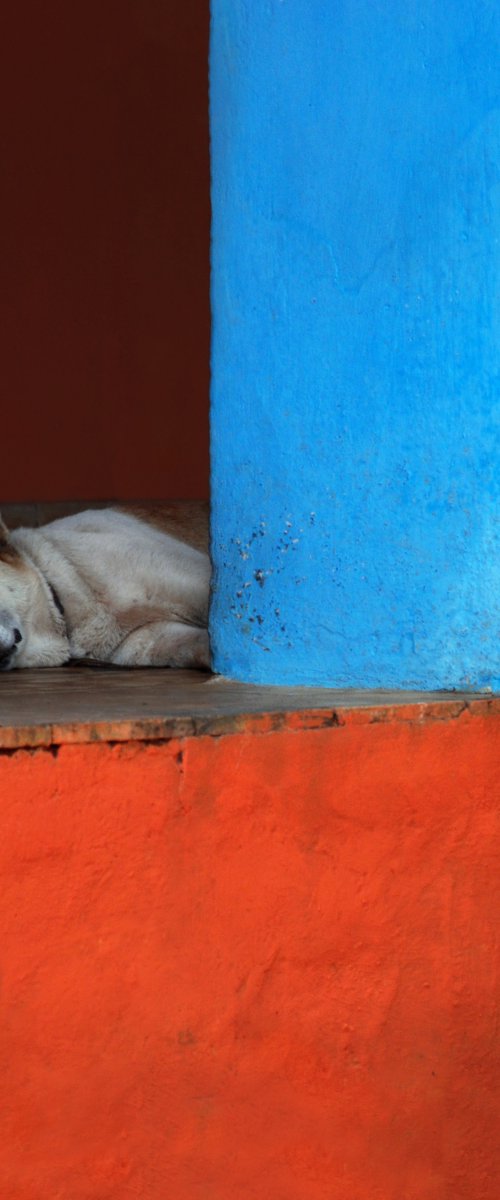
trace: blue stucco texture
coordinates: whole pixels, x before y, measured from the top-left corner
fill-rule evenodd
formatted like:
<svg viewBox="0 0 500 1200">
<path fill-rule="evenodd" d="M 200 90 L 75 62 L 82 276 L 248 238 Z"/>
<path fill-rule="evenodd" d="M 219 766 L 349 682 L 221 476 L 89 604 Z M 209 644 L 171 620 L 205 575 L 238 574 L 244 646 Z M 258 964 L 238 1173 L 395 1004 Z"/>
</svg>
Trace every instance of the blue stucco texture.
<svg viewBox="0 0 500 1200">
<path fill-rule="evenodd" d="M 212 551 L 215 569 L 211 629 L 215 668 L 223 674 L 255 682 L 373 687 L 500 687 L 500 6 L 487 0 L 293 0 L 213 0 L 211 62 L 213 216 Z"/>
</svg>

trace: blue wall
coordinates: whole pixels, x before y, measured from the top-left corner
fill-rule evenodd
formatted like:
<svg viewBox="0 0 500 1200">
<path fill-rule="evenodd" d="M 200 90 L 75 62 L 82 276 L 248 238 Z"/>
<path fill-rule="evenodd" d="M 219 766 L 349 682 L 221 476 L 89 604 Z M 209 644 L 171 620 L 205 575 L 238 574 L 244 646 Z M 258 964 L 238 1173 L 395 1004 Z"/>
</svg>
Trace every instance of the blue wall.
<svg viewBox="0 0 500 1200">
<path fill-rule="evenodd" d="M 226 675 L 257 682 L 424 688 L 500 687 L 500 5 L 484 0 L 212 0 L 211 97 L 213 171 L 212 546 L 215 569 L 212 628 L 215 668 Z"/>
</svg>

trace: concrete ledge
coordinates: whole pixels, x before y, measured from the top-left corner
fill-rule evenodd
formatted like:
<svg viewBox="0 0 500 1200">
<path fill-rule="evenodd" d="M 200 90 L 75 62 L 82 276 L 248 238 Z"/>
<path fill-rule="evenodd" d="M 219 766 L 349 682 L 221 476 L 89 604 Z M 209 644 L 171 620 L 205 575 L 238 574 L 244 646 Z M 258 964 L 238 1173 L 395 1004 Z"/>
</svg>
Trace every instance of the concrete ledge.
<svg viewBox="0 0 500 1200">
<path fill-rule="evenodd" d="M 447 720 L 461 716 L 500 714 L 500 697 L 474 695 L 467 693 L 432 693 L 265 687 L 242 684 L 194 671 L 150 670 L 128 670 L 81 667 L 52 670 L 21 671 L 4 674 L 0 681 L 0 750 L 26 746 L 44 746 L 101 741 L 159 740 L 200 735 L 220 736 L 231 732 L 267 732 L 285 728 L 301 729 L 387 721 L 416 721 Z"/>
</svg>

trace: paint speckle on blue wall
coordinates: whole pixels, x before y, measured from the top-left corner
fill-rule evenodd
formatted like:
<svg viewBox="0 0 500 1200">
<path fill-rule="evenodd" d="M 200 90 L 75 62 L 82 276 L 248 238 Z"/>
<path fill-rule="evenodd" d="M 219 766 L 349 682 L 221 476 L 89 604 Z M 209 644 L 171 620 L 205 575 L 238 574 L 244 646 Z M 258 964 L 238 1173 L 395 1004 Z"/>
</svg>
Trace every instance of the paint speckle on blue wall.
<svg viewBox="0 0 500 1200">
<path fill-rule="evenodd" d="M 212 550 L 215 567 L 211 627 L 215 669 L 226 675 L 255 682 L 373 687 L 500 687 L 500 6 L 488 0 L 357 0 L 212 0 L 211 91 L 213 210 Z"/>
</svg>

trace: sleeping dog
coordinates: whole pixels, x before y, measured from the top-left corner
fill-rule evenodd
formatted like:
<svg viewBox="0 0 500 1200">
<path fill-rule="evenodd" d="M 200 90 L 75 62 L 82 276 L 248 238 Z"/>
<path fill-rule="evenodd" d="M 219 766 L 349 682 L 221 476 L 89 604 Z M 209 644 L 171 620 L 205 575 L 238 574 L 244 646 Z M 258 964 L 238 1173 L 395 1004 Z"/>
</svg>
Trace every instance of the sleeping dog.
<svg viewBox="0 0 500 1200">
<path fill-rule="evenodd" d="M 184 668 L 208 668 L 209 650 L 207 626 L 210 572 L 209 557 L 142 518 L 124 510 L 104 509 L 62 518 L 36 529 L 19 529 L 10 534 L 0 519 L 0 669 L 59 666 L 68 661 L 84 659 L 130 667 L 165 666 Z"/>
</svg>

